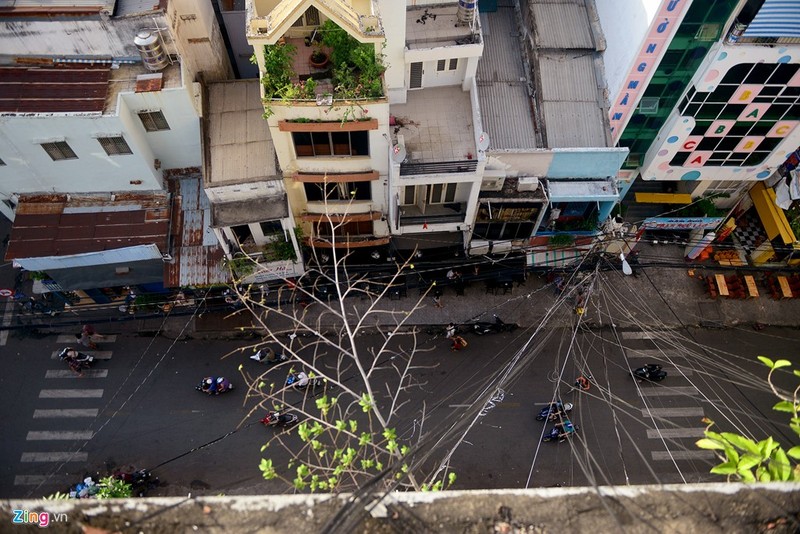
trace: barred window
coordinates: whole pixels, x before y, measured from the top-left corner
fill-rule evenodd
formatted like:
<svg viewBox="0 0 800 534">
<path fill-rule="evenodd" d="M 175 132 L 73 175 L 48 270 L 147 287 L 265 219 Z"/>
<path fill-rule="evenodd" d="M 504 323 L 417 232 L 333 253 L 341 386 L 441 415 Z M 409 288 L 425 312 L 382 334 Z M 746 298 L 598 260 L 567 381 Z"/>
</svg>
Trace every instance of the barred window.
<svg viewBox="0 0 800 534">
<path fill-rule="evenodd" d="M 458 58 L 450 58 L 448 66 L 448 70 L 456 70 L 458 65 Z"/>
<path fill-rule="evenodd" d="M 77 159 L 77 156 L 68 144 L 64 141 L 57 141 L 59 142 L 41 143 L 42 148 L 46 151 L 53 161 L 69 159 Z"/>
<path fill-rule="evenodd" d="M 154 111 L 152 112 L 139 112 L 138 115 L 146 131 L 149 132 L 169 130 L 170 128 L 162 112 L 160 111 Z"/>
<path fill-rule="evenodd" d="M 441 59 L 437 61 L 437 65 L 436 70 L 440 72 L 445 70 L 446 62 L 446 60 L 445 59 Z"/>
<path fill-rule="evenodd" d="M 131 150 L 124 138 L 121 136 L 117 136 L 113 137 L 104 137 L 96 138 L 108 156 L 118 155 L 132 154 Z"/>
</svg>

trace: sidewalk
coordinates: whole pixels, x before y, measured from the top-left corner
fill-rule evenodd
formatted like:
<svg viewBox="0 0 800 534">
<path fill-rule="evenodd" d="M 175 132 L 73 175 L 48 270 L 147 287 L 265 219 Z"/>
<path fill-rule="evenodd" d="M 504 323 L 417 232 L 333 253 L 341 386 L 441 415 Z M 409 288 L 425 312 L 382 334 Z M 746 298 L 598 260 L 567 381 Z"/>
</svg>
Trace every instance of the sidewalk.
<svg viewBox="0 0 800 534">
<path fill-rule="evenodd" d="M 720 298 L 713 300 L 706 294 L 701 281 L 689 276 L 687 271 L 692 267 L 697 274 L 707 275 L 725 271 L 721 267 L 716 269 L 686 265 L 683 259 L 683 247 L 675 245 L 641 246 L 640 266 L 634 266 L 635 276 L 625 276 L 618 270 L 602 270 L 591 285 L 585 313 L 581 318 L 585 325 L 596 328 L 613 325 L 625 329 L 658 328 L 678 328 L 684 326 L 727 326 L 758 323 L 775 326 L 800 326 L 800 299 L 773 300 L 760 286 L 761 297 L 745 300 Z M 575 299 L 571 296 L 554 309 L 557 297 L 555 289 L 544 273 L 529 273 L 524 285 L 514 284 L 510 291 L 489 291 L 481 281 L 469 285 L 459 297 L 452 287 L 443 287 L 442 308 L 433 307 L 433 293 L 421 298 L 417 289 L 409 289 L 406 296 L 391 301 L 386 295 L 376 308 L 383 312 L 365 323 L 386 331 L 403 318 L 407 326 L 427 327 L 431 325 L 466 324 L 477 320 L 492 321 L 495 313 L 505 322 L 515 322 L 525 327 L 538 325 L 549 313 L 548 326 L 570 327 L 576 322 Z M 161 334 L 170 337 L 206 338 L 252 336 L 258 325 L 246 311 L 233 314 L 231 309 L 196 309 L 176 306 L 169 314 L 154 313 L 130 315 L 120 312 L 117 304 L 65 309 L 58 317 L 16 314 L 10 328 L 34 329 L 41 333 L 78 333 L 81 324 L 93 324 L 99 333 Z M 315 302 L 303 310 L 305 321 L 310 328 L 322 330 L 336 325 L 335 320 L 322 303 Z M 346 300 L 345 308 L 360 317 L 369 309 L 370 299 L 355 297 Z M 0 266 L 0 288 L 12 288 L 16 272 L 9 263 Z M 291 322 L 271 314 L 268 327 L 276 332 L 293 330 Z M 0 216 L 0 238 L 9 234 L 11 223 Z M 332 298 L 329 305 L 338 311 L 338 301 Z"/>
</svg>

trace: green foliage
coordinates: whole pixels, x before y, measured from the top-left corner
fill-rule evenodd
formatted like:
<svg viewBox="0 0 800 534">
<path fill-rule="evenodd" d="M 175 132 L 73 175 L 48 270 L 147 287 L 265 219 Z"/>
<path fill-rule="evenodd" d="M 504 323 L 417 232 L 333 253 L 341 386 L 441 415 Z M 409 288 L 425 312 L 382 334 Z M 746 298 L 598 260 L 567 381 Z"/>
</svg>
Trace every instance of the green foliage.
<svg viewBox="0 0 800 534">
<path fill-rule="evenodd" d="M 110 476 L 100 479 L 99 488 L 99 492 L 96 494 L 96 498 L 100 499 L 123 498 L 130 498 L 133 492 L 131 485 L 117 478 Z"/>
<path fill-rule="evenodd" d="M 294 247 L 291 241 L 288 241 L 281 236 L 279 238 L 267 243 L 262 251 L 263 256 L 265 261 L 271 261 L 290 260 L 295 261 L 297 258 Z"/>
<path fill-rule="evenodd" d="M 786 452 L 774 438 L 770 437 L 757 442 L 744 436 L 728 432 L 719 433 L 712 431 L 713 421 L 704 419 L 708 426 L 705 430 L 705 437 L 695 442 L 699 448 L 714 451 L 722 462 L 711 469 L 711 473 L 727 476 L 729 480 L 740 480 L 744 482 L 800 481 L 800 464 L 793 464 L 789 459 L 800 460 L 800 446 L 793 446 Z M 772 373 L 779 369 L 792 366 L 788 360 L 773 360 L 764 356 L 758 356 L 759 360 L 770 369 L 767 381 L 776 395 L 782 399 L 772 408 L 777 411 L 791 414 L 790 428 L 800 437 L 800 419 L 797 414 L 800 409 L 796 388 L 793 398 L 782 398 L 772 383 Z M 800 376 L 799 370 L 793 370 L 794 376 Z"/>
<path fill-rule="evenodd" d="M 549 244 L 553 246 L 567 246 L 573 244 L 574 240 L 573 236 L 569 234 L 563 233 L 559 233 L 552 235 L 549 239 Z"/>
<path fill-rule="evenodd" d="M 257 263 L 252 258 L 246 255 L 238 255 L 232 258 L 224 260 L 229 268 L 233 271 L 237 277 L 246 277 L 256 271 Z"/>
<path fill-rule="evenodd" d="M 67 500 L 71 498 L 68 493 L 65 493 L 58 491 L 56 493 L 46 496 L 42 499 L 47 500 Z"/>
<path fill-rule="evenodd" d="M 369 98 L 378 98 L 383 96 L 383 89 L 381 77 L 386 69 L 382 57 L 376 57 L 374 45 L 367 43 L 361 43 L 329 19 L 322 24 L 323 44 L 331 50 L 330 57 L 333 68 L 334 97 L 340 99 Z"/>
</svg>

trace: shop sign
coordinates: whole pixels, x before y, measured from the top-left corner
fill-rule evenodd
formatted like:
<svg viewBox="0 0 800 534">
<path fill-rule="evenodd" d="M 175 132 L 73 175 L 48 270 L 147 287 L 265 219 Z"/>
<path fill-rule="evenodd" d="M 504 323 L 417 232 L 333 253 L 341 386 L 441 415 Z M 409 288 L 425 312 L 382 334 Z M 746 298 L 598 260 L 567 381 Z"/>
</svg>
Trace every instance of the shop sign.
<svg viewBox="0 0 800 534">
<path fill-rule="evenodd" d="M 647 218 L 644 222 L 641 228 L 649 230 L 688 230 L 717 227 L 722 221 L 723 217 L 698 217 L 676 218 Z"/>
</svg>

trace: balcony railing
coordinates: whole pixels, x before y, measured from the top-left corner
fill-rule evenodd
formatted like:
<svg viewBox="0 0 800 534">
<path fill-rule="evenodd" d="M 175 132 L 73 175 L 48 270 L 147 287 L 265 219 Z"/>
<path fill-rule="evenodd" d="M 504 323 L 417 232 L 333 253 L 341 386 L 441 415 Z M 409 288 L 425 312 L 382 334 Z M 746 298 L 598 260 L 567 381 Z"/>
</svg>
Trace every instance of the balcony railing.
<svg viewBox="0 0 800 534">
<path fill-rule="evenodd" d="M 431 205 L 427 206 L 424 215 L 417 206 L 402 206 L 399 218 L 399 222 L 401 226 L 424 224 L 462 223 L 465 219 L 466 209 L 466 203 L 448 203 L 440 205 Z"/>
<path fill-rule="evenodd" d="M 462 173 L 468 173 L 475 172 L 477 165 L 477 160 L 463 160 L 461 161 L 431 162 L 411 163 L 404 163 L 400 165 L 400 176 L 406 176 L 433 174 Z"/>
</svg>

